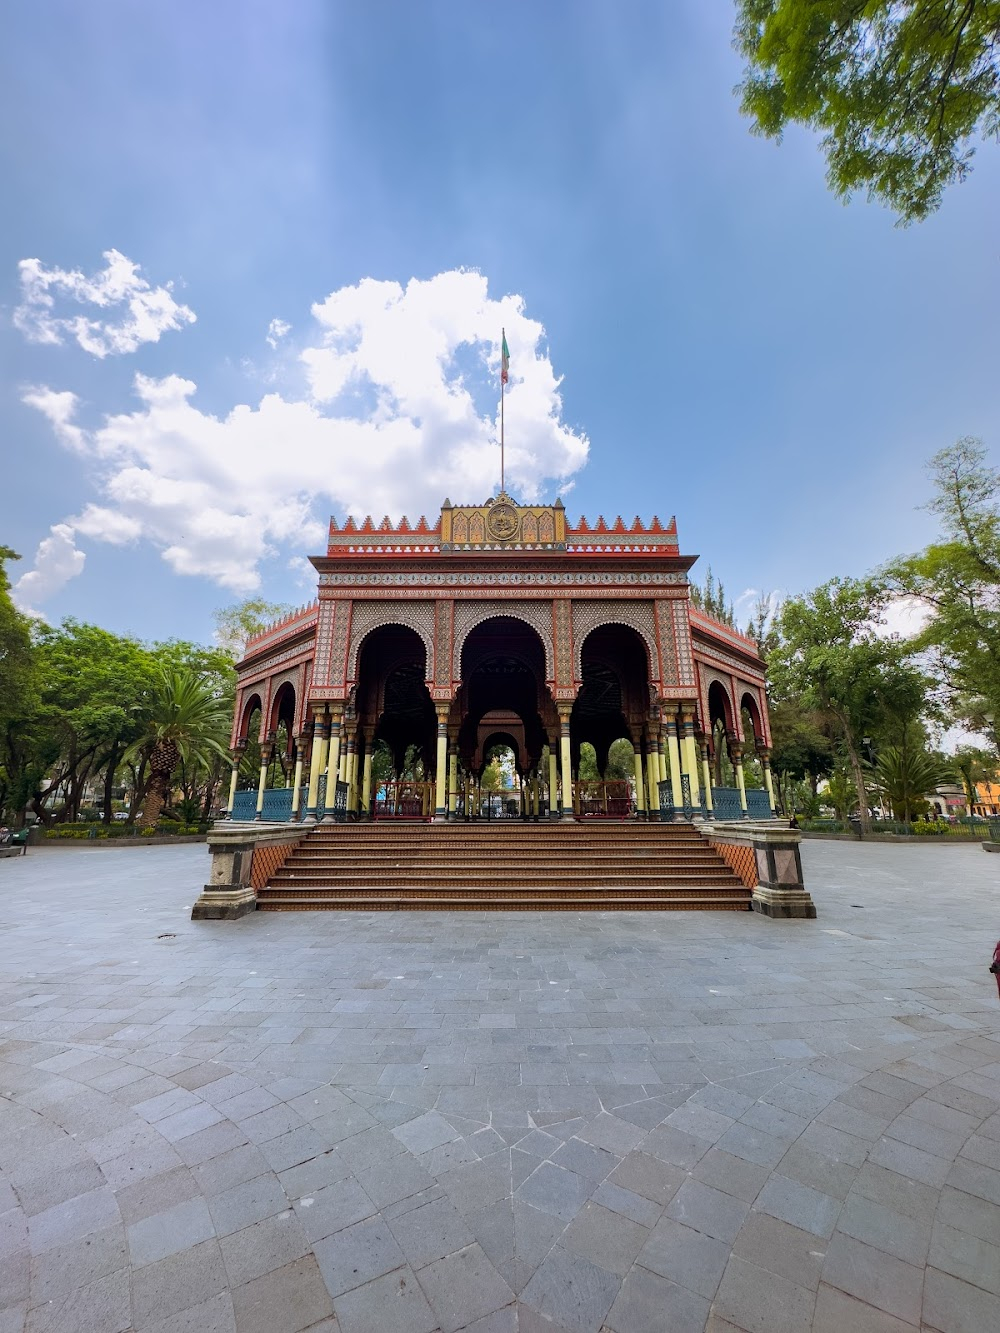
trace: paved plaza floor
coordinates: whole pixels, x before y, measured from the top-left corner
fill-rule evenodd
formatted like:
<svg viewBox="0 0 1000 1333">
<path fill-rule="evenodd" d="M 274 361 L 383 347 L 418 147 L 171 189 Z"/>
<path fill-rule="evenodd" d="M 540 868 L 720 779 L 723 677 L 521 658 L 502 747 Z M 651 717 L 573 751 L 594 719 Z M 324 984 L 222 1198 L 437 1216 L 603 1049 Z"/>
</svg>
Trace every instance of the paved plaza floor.
<svg viewBox="0 0 1000 1333">
<path fill-rule="evenodd" d="M 0 863 L 0 1333 L 455 1333 L 798 1333 L 904 1333 L 915 1328 L 970 1333 L 1000 1330 L 1000 1003 L 987 965 L 1000 929 L 1000 858 L 969 847 L 808 842 L 802 853 L 819 920 L 775 922 L 750 914 L 258 913 L 236 923 L 189 921 L 208 864 L 204 847 L 44 850 Z"/>
</svg>

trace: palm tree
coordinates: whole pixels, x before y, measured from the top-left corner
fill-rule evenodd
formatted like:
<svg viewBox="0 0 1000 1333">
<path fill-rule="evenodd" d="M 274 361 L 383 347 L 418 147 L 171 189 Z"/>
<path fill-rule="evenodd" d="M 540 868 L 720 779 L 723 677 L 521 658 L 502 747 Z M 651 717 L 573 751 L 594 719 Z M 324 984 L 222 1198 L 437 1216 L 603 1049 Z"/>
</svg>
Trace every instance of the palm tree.
<svg viewBox="0 0 1000 1333">
<path fill-rule="evenodd" d="M 939 784 L 955 780 L 953 769 L 941 759 L 925 750 L 905 746 L 885 746 L 876 759 L 875 770 L 879 790 L 890 806 L 896 818 L 909 822 L 922 806 L 928 793 L 932 793 Z"/>
<path fill-rule="evenodd" d="M 189 668 L 165 669 L 147 697 L 144 708 L 145 724 L 142 736 L 130 748 L 130 755 L 147 759 L 150 775 L 140 821 L 145 828 L 155 826 L 169 793 L 172 774 L 180 761 L 188 763 L 226 754 L 223 742 L 229 727 L 229 715 L 225 702 L 216 695 L 203 677 Z"/>
</svg>

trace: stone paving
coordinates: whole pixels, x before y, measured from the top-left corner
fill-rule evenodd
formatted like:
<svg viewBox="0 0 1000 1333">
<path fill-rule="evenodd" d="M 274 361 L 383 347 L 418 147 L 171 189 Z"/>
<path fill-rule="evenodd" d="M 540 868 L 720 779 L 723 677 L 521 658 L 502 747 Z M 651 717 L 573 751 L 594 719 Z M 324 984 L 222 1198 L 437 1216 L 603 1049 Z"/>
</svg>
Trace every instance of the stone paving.
<svg viewBox="0 0 1000 1333">
<path fill-rule="evenodd" d="M 1000 861 L 977 848 L 810 843 L 802 851 L 819 921 L 773 922 L 751 914 L 256 914 L 238 923 L 190 922 L 188 913 L 208 868 L 203 847 L 43 850 L 0 864 L 5 923 L 0 968 L 0 1333 L 516 1333 L 794 1333 L 899 1333 L 916 1328 L 964 1333 L 1000 1330 L 1000 1005 L 987 966 L 1000 926 Z"/>
</svg>

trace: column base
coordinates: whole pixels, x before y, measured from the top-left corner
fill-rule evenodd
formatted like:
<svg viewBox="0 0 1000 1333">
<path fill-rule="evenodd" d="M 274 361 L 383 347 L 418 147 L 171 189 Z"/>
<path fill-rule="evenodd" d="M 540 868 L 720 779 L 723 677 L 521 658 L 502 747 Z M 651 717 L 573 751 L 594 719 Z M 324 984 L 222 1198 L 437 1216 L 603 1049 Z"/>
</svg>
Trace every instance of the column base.
<svg viewBox="0 0 1000 1333">
<path fill-rule="evenodd" d="M 815 906 L 808 892 L 803 889 L 773 889 L 759 885 L 753 892 L 751 902 L 751 910 L 773 918 L 792 918 L 815 919 L 817 915 Z"/>
<path fill-rule="evenodd" d="M 191 920 L 236 920 L 256 910 L 256 892 L 251 886 L 231 885 L 227 886 L 205 885 L 202 893 L 192 908 Z"/>
</svg>

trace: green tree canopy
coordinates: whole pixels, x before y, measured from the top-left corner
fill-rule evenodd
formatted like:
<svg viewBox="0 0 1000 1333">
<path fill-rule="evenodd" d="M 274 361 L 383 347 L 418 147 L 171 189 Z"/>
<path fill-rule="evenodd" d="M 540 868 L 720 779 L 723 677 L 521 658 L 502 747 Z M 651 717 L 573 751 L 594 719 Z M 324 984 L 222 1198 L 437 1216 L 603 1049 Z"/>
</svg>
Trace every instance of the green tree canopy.
<svg viewBox="0 0 1000 1333">
<path fill-rule="evenodd" d="M 928 710 L 927 683 L 921 672 L 908 660 L 909 647 L 880 632 L 879 618 L 887 597 L 883 589 L 868 581 L 834 579 L 805 596 L 785 602 L 776 626 L 781 641 L 768 660 L 777 697 L 799 697 L 803 706 L 822 715 L 834 740 L 842 746 L 856 789 L 860 817 L 864 828 L 870 823 L 863 763 L 863 745 L 866 737 L 891 739 Z"/>
<path fill-rule="evenodd" d="M 977 136 L 997 137 L 1000 126 L 1000 0 L 737 0 L 736 46 L 747 61 L 741 104 L 759 133 L 778 139 L 789 123 L 805 124 L 821 133 L 831 188 L 843 197 L 861 189 L 892 206 L 904 223 L 922 219 L 939 206 L 944 187 L 967 176 Z"/>
<path fill-rule="evenodd" d="M 143 700 L 143 732 L 132 748 L 132 753 L 142 755 L 148 763 L 150 778 L 142 814 L 142 824 L 147 827 L 155 825 L 170 789 L 171 778 L 179 762 L 189 764 L 214 758 L 226 759 L 224 744 L 229 729 L 230 712 L 209 682 L 191 668 L 162 668 Z"/>
<path fill-rule="evenodd" d="M 893 592 L 916 599 L 928 614 L 927 623 L 915 642 L 917 647 L 929 650 L 935 660 L 941 692 L 953 715 L 989 737 L 995 750 L 1000 750 L 1000 472 L 988 465 L 983 443 L 968 436 L 935 456 L 929 464 L 936 492 L 928 507 L 941 518 L 943 538 L 916 555 L 893 561 L 883 572 Z"/>
<path fill-rule="evenodd" d="M 275 621 L 288 614 L 293 609 L 289 604 L 273 603 L 259 597 L 246 599 L 230 606 L 216 610 L 213 614 L 215 625 L 215 637 L 221 651 L 233 662 L 242 657 L 247 641 L 252 637 L 260 633 Z"/>
<path fill-rule="evenodd" d="M 31 623 L 28 617 L 19 612 L 12 602 L 5 562 L 21 558 L 10 548 L 0 545 L 0 818 L 9 808 L 9 817 L 17 818 L 27 798 L 30 781 L 27 768 L 30 752 L 30 727 L 38 705 L 39 681 L 37 653 L 32 642 Z"/>
</svg>

